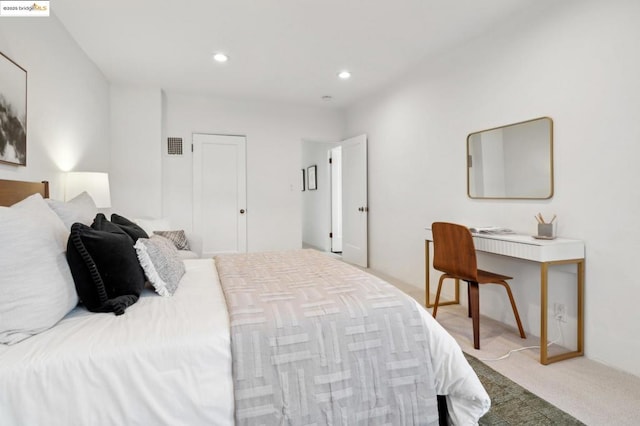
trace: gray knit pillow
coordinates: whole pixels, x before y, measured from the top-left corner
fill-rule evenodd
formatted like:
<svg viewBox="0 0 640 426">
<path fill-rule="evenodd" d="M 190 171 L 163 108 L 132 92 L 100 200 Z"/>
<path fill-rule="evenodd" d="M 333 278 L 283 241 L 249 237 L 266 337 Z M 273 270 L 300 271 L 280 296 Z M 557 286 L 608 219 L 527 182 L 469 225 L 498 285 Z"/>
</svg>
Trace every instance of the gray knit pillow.
<svg viewBox="0 0 640 426">
<path fill-rule="evenodd" d="M 175 246 L 178 250 L 190 250 L 190 248 L 184 230 L 166 231 L 155 231 L 154 229 L 153 233 L 166 238 L 173 242 Z"/>
<path fill-rule="evenodd" d="M 185 267 L 183 262 L 179 257 L 177 249 L 171 241 L 161 236 L 154 235 L 149 239 L 139 238 L 134 247 L 137 253 L 138 259 L 147 279 L 153 286 L 156 292 L 162 296 L 168 296 L 173 295 L 177 288 L 180 280 L 185 272 Z"/>
</svg>

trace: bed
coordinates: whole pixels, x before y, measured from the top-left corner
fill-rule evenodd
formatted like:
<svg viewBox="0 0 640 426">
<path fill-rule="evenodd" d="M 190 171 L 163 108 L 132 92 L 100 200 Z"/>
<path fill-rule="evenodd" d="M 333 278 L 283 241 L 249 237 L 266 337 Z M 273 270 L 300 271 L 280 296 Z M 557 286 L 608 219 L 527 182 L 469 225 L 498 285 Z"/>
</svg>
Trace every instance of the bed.
<svg viewBox="0 0 640 426">
<path fill-rule="evenodd" d="M 419 304 L 385 282 L 354 267 L 309 249 L 221 256 L 214 259 L 184 259 L 185 271 L 172 297 L 161 297 L 151 288 L 143 289 L 138 301 L 127 308 L 123 315 L 90 312 L 80 303 L 53 326 L 14 344 L 0 344 L 0 425 L 166 424 L 204 425 L 313 424 L 475 424 L 490 407 L 490 399 L 452 337 Z M 48 196 L 48 185 L 0 180 L 0 205 L 8 206 L 36 192 Z M 436 394 L 446 399 L 447 415 L 437 411 Z"/>
</svg>

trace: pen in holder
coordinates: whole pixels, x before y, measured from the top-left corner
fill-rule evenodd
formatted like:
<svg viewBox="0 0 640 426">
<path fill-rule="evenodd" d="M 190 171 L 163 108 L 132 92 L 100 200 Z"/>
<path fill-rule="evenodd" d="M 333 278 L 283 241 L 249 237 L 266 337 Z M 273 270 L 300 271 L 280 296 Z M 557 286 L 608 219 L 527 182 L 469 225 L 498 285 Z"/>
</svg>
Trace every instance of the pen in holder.
<svg viewBox="0 0 640 426">
<path fill-rule="evenodd" d="M 556 215 L 553 216 L 550 222 L 546 222 L 543 216 L 539 212 L 535 217 L 538 223 L 538 233 L 536 237 L 543 239 L 554 239 L 556 236 L 556 228 L 555 223 Z"/>
</svg>

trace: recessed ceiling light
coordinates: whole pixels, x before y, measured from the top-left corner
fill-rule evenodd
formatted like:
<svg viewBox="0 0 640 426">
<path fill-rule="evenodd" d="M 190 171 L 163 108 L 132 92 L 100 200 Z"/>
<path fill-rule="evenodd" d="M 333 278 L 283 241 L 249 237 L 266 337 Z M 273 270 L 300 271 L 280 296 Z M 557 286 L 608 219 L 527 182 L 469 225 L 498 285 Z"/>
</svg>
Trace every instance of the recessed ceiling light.
<svg viewBox="0 0 640 426">
<path fill-rule="evenodd" d="M 339 78 L 345 80 L 350 78 L 351 76 L 351 72 L 347 70 L 344 70 L 340 72 L 339 71 L 338 76 Z"/>
<path fill-rule="evenodd" d="M 227 62 L 229 58 L 228 57 L 226 54 L 219 52 L 220 53 L 215 53 L 213 57 L 214 60 L 221 63 Z"/>
</svg>

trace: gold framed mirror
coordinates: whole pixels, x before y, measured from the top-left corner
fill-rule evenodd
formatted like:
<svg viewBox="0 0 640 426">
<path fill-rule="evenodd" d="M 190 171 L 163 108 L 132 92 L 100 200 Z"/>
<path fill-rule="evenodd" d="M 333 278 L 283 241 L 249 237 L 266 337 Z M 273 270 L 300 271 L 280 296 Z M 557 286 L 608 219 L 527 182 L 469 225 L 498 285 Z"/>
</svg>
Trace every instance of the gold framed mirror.
<svg viewBox="0 0 640 426">
<path fill-rule="evenodd" d="M 547 116 L 534 119 L 489 129 L 469 134 L 467 138 L 467 192 L 469 197 L 475 199 L 550 199 L 554 192 L 553 151 L 553 120 Z"/>
</svg>

